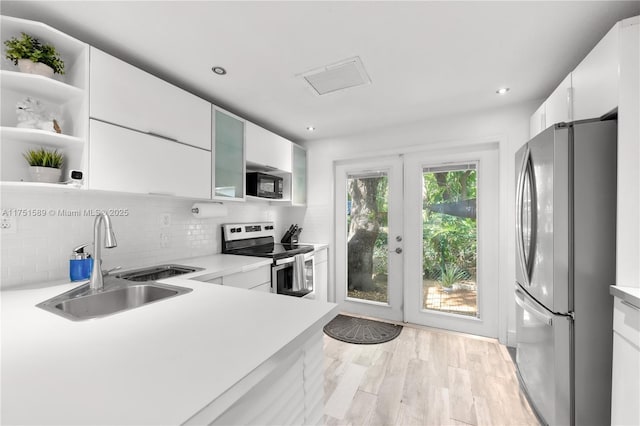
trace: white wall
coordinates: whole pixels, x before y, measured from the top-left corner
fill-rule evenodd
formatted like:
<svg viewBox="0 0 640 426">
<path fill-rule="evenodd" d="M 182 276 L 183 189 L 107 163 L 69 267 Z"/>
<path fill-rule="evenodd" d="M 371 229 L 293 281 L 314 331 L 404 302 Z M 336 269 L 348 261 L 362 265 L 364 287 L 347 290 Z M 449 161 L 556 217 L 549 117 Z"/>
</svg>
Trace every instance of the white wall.
<svg viewBox="0 0 640 426">
<path fill-rule="evenodd" d="M 220 223 L 276 220 L 276 235 L 282 235 L 283 220 L 278 218 L 286 212 L 286 208 L 272 207 L 265 203 L 227 203 L 228 217 L 197 219 L 190 214 L 192 201 L 167 197 L 141 196 L 103 192 L 48 190 L 28 188 L 2 187 L 1 209 L 6 213 L 21 214 L 13 209 L 25 209 L 23 213 L 45 211 L 45 216 L 20 216 L 16 218 L 17 232 L 12 234 L 2 229 L 0 267 L 1 287 L 6 288 L 68 278 L 69 259 L 73 248 L 84 243 L 91 243 L 93 239 L 93 216 L 84 215 L 83 209 L 127 209 L 127 216 L 111 216 L 118 246 L 112 249 L 103 249 L 103 268 L 107 269 L 117 266 L 129 268 L 218 253 L 221 249 Z M 159 218 L 162 213 L 168 213 L 172 216 L 170 226 L 162 227 Z M 77 217 L 61 215 L 62 210 L 72 213 L 77 211 L 81 214 Z M 161 243 L 161 233 L 168 237 L 168 247 L 163 247 Z"/>
<path fill-rule="evenodd" d="M 294 214 L 293 220 L 297 220 L 306 229 L 301 241 L 326 243 L 330 245 L 330 257 L 334 252 L 334 186 L 333 165 L 335 160 L 372 156 L 393 153 L 424 151 L 463 145 L 472 145 L 488 142 L 500 142 L 500 185 L 494 189 L 499 192 L 500 206 L 500 250 L 498 254 L 500 263 L 499 303 L 500 309 L 499 339 L 510 344 L 515 344 L 515 309 L 513 300 L 513 288 L 515 280 L 515 177 L 514 154 L 528 140 L 530 116 L 540 102 L 536 101 L 524 104 L 470 114 L 443 117 L 336 139 L 320 140 L 304 144 L 308 149 L 308 168 L 309 180 L 307 209 Z M 333 282 L 335 259 L 330 260 L 329 298 L 334 296 Z"/>
</svg>

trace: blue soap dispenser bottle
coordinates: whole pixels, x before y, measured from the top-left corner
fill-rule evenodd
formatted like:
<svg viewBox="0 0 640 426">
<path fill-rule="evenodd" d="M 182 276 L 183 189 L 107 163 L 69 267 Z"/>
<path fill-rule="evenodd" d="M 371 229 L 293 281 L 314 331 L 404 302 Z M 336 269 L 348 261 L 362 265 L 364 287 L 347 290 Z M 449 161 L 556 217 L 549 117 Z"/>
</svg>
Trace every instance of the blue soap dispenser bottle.
<svg viewBox="0 0 640 426">
<path fill-rule="evenodd" d="M 69 272 L 71 281 L 78 281 L 87 280 L 90 278 L 93 264 L 93 259 L 90 254 L 85 252 L 85 248 L 90 244 L 84 244 L 73 249 L 70 261 L 70 267 Z"/>
</svg>

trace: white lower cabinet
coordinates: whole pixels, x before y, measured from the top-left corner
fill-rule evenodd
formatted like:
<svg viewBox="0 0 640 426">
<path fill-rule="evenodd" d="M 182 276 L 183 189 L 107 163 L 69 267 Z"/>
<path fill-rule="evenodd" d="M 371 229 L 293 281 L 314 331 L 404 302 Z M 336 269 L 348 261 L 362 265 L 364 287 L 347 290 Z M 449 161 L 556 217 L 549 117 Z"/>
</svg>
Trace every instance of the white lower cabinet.
<svg viewBox="0 0 640 426">
<path fill-rule="evenodd" d="M 263 291 L 270 291 L 271 277 L 271 265 L 265 265 L 253 270 L 227 275 L 222 277 L 222 284 L 228 286 Z"/>
<path fill-rule="evenodd" d="M 236 402 L 229 409 L 210 424 L 217 425 L 317 425 L 322 424 L 323 416 L 324 374 L 322 338 L 322 331 L 315 334 L 291 354 L 277 363 L 277 367 L 267 376 Z"/>
<path fill-rule="evenodd" d="M 90 120 L 89 178 L 89 188 L 92 189 L 145 194 L 158 194 L 207 199 L 211 198 L 211 152 L 98 121 Z"/>
<path fill-rule="evenodd" d="M 204 276 L 193 278 L 196 280 L 213 284 L 223 285 L 233 287 L 265 292 L 271 292 L 271 263 L 241 272 L 210 278 L 211 276 Z"/>
<path fill-rule="evenodd" d="M 614 304 L 613 362 L 612 371 L 612 404 L 611 425 L 640 425 L 640 309 L 615 296 Z"/>
<path fill-rule="evenodd" d="M 315 280 L 315 299 L 320 301 L 327 302 L 328 286 L 328 248 L 318 249 L 314 254 Z"/>
</svg>

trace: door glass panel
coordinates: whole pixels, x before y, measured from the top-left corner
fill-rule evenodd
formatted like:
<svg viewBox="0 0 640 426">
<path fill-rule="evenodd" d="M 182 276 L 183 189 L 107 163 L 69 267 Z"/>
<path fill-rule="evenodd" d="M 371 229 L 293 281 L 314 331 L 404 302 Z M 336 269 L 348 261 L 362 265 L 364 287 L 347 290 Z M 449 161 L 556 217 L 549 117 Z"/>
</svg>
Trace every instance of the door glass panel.
<svg viewBox="0 0 640 426">
<path fill-rule="evenodd" d="M 219 111 L 215 111 L 215 182 L 214 196 L 224 196 L 234 198 L 242 198 L 244 194 L 244 123 L 234 118 Z"/>
<path fill-rule="evenodd" d="M 423 310 L 432 310 L 469 316 L 479 317 L 477 306 L 477 225 L 476 214 L 477 172 L 475 164 L 463 164 L 454 166 L 423 168 L 423 192 L 422 203 L 423 233 L 422 274 L 423 278 L 422 293 Z"/>
<path fill-rule="evenodd" d="M 293 202 L 296 204 L 306 204 L 306 150 L 294 145 L 293 149 Z"/>
<path fill-rule="evenodd" d="M 347 297 L 374 302 L 388 303 L 388 268 L 389 252 L 387 244 L 388 238 L 388 176 L 386 172 L 373 172 L 347 176 L 347 230 Z"/>
</svg>

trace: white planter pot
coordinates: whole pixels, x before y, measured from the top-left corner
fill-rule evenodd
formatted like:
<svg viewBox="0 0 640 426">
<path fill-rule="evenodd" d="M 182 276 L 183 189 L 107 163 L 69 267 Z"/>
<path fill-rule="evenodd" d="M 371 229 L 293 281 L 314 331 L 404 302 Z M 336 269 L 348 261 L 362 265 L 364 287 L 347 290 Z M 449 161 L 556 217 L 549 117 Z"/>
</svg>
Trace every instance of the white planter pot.
<svg viewBox="0 0 640 426">
<path fill-rule="evenodd" d="M 55 168 L 34 166 L 30 166 L 29 171 L 33 181 L 35 182 L 56 183 L 60 181 L 61 174 L 62 170 Z"/>
<path fill-rule="evenodd" d="M 39 75 L 45 76 L 51 78 L 53 77 L 54 71 L 51 67 L 43 63 L 38 62 L 34 62 L 28 59 L 18 59 L 18 67 L 21 72 Z"/>
</svg>

